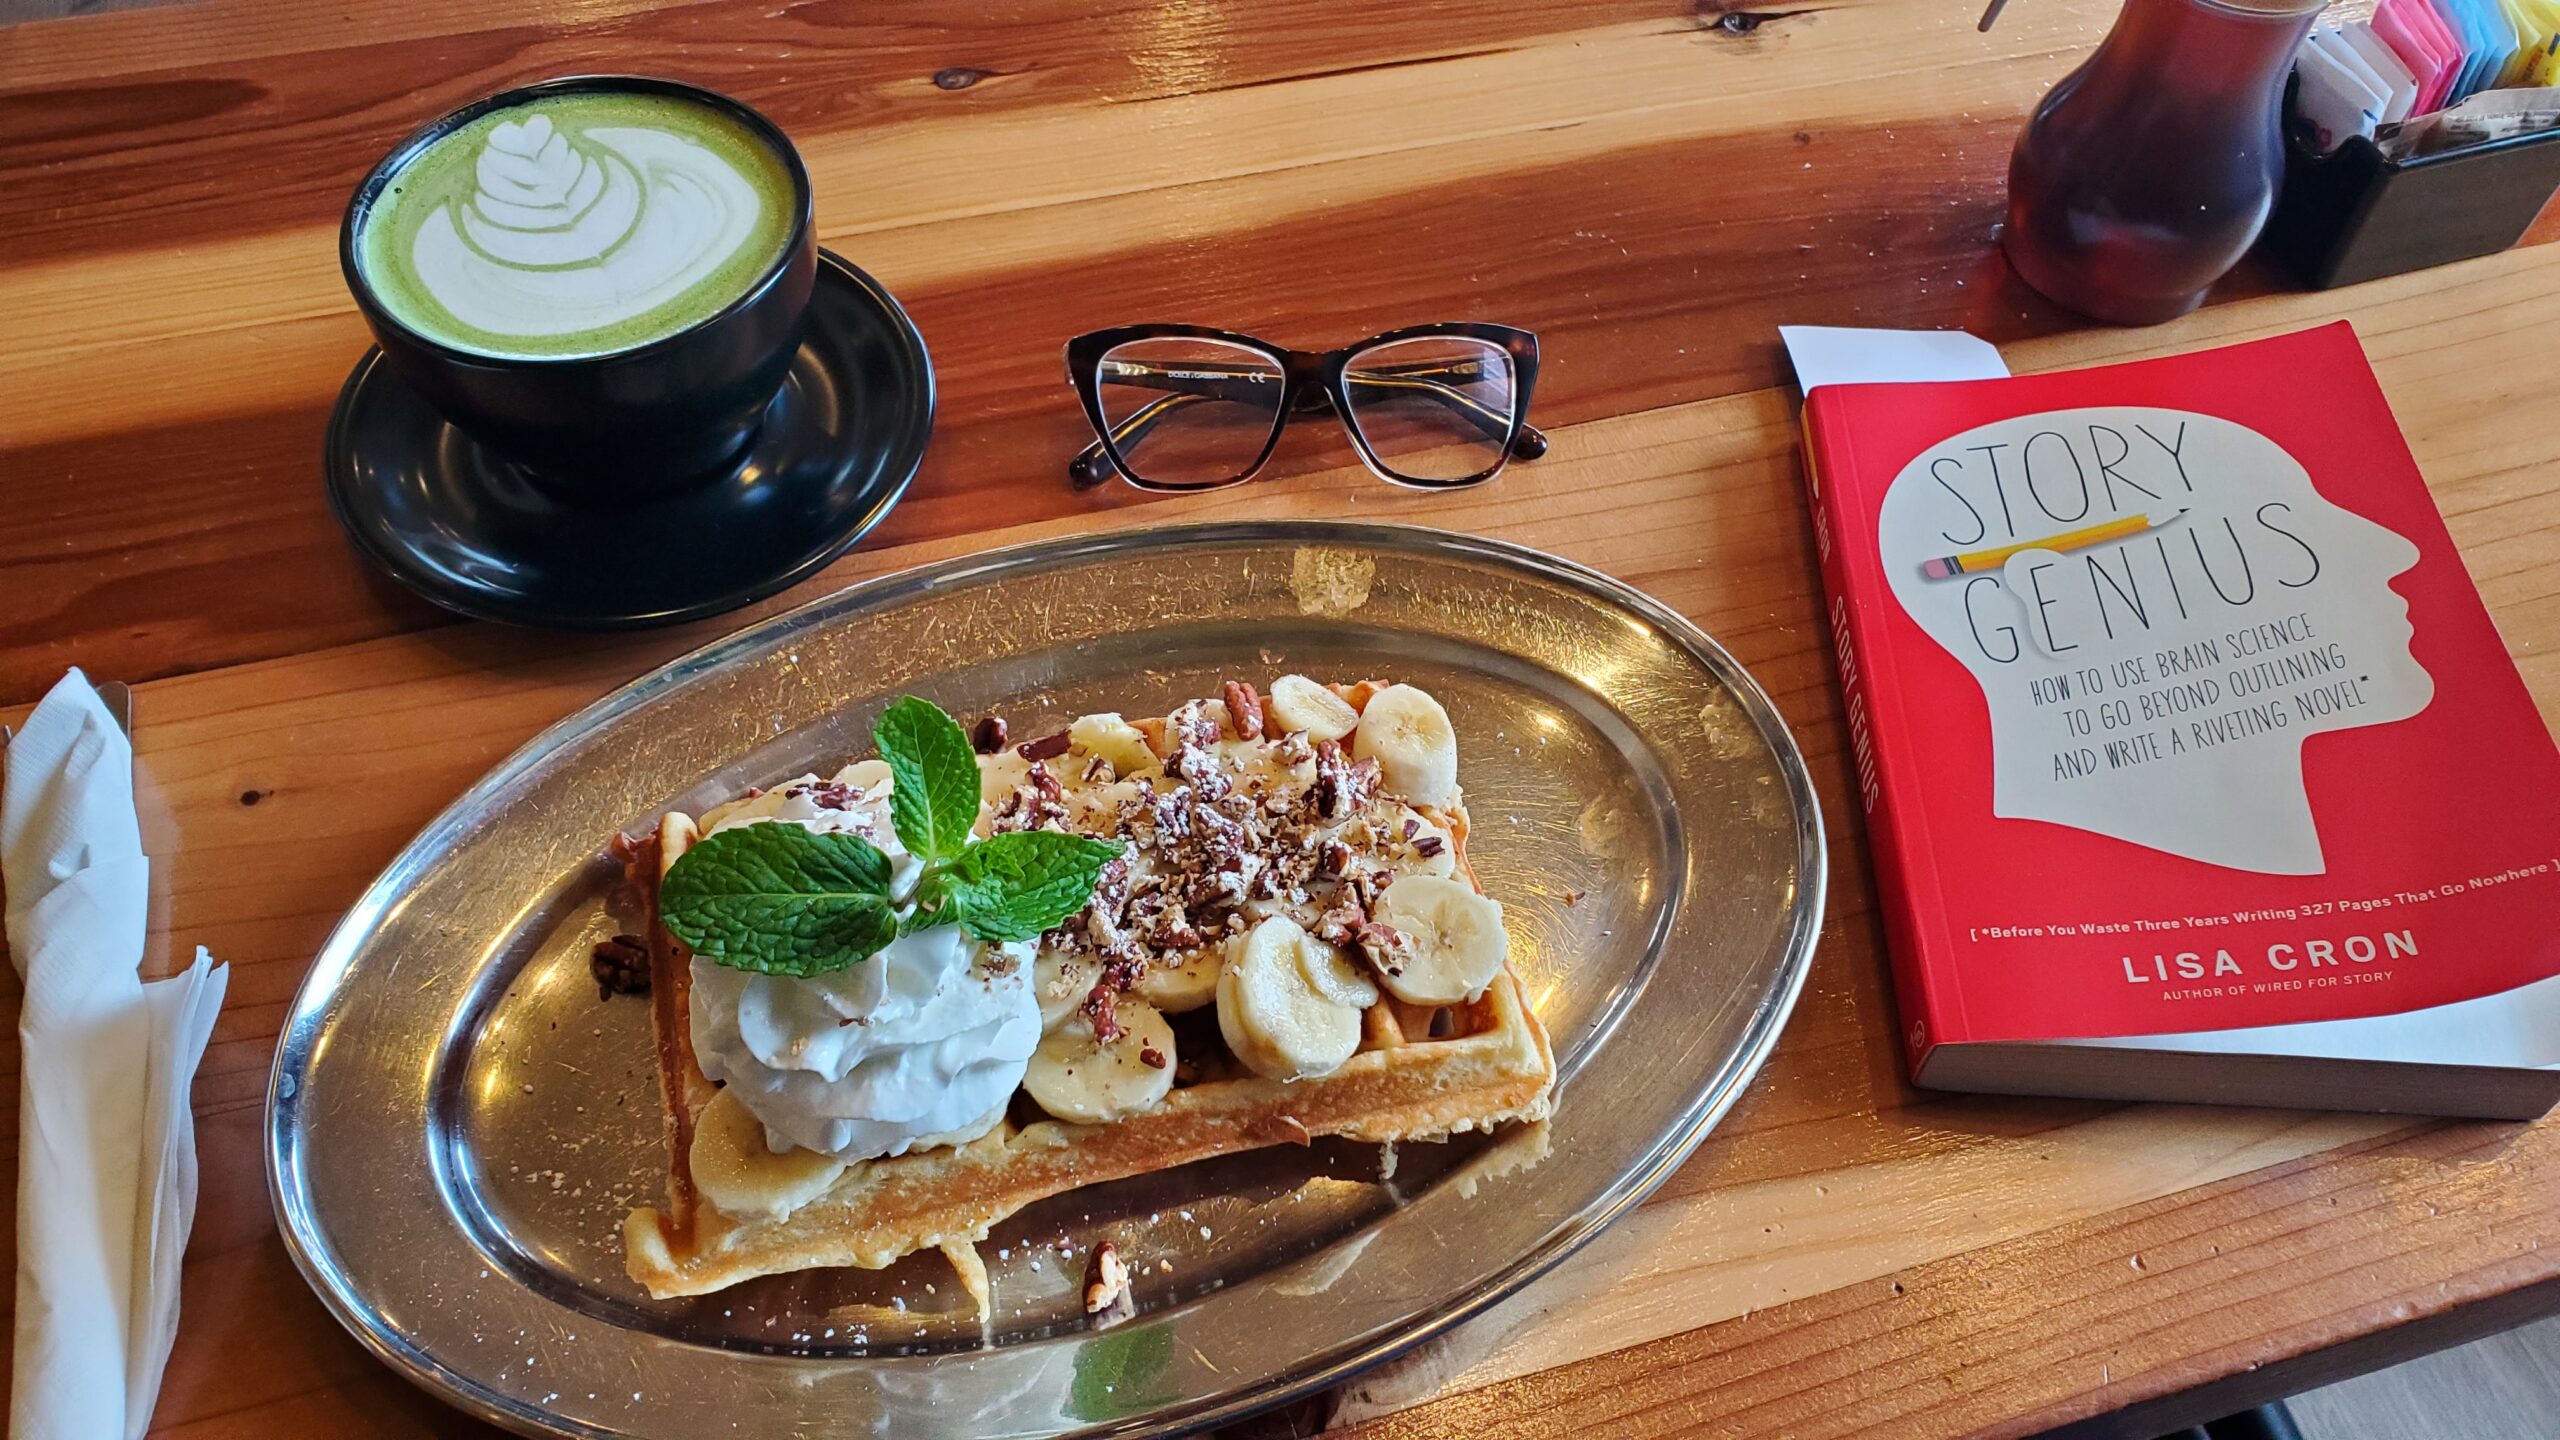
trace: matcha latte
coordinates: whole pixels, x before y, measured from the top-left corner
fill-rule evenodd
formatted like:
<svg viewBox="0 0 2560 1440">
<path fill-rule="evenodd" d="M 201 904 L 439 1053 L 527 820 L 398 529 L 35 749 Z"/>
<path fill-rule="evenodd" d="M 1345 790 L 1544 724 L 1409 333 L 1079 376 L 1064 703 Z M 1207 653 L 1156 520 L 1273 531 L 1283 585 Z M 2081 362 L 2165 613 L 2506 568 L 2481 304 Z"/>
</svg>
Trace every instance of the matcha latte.
<svg viewBox="0 0 2560 1440">
<path fill-rule="evenodd" d="M 357 266 L 381 305 L 410 330 L 454 349 L 500 358 L 573 358 L 615 353 L 659 340 L 722 310 L 762 279 L 792 241 L 798 201 L 789 165 L 770 143 L 727 113 L 680 97 L 650 93 L 566 92 L 485 113 L 431 142 L 407 162 L 365 211 L 356 235 Z"/>
</svg>

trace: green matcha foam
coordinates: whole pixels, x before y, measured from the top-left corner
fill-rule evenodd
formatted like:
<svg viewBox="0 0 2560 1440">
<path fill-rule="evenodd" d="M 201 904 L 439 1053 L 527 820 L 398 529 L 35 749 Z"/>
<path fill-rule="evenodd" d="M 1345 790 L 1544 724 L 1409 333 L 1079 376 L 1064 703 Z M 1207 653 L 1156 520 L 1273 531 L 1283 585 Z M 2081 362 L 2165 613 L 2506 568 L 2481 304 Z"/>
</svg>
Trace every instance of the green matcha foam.
<svg viewBox="0 0 2560 1440">
<path fill-rule="evenodd" d="M 483 114 L 430 144 L 398 172 L 361 218 L 357 242 L 358 268 L 382 305 L 412 330 L 455 349 L 501 358 L 564 358 L 609 354 L 661 339 L 723 309 L 761 278 L 790 242 L 797 205 L 788 164 L 765 139 L 725 112 L 683 98 L 641 93 L 571 92 Z"/>
</svg>

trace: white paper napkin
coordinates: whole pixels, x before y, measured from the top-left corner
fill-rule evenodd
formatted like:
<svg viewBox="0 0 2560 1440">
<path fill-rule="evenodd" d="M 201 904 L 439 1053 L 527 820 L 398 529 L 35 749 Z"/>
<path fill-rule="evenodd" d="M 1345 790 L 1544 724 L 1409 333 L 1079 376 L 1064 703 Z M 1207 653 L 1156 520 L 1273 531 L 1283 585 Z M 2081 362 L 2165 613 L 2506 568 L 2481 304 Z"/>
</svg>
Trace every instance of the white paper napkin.
<svg viewBox="0 0 2560 1440">
<path fill-rule="evenodd" d="M 2011 373 L 1996 348 L 1966 332 L 1889 330 L 1861 328 L 1784 325 L 1778 327 L 1804 393 L 1823 385 L 1853 383 L 1894 383 L 2007 378 Z"/>
<path fill-rule="evenodd" d="M 45 697 L 7 749 L 5 791 L 0 791 L 0 866 L 7 888 L 6 925 L 12 956 L 22 978 L 17 1310 L 10 1426 L 12 1440 L 133 1440 L 148 1424 L 177 1323 L 180 1262 L 195 1206 L 197 1180 L 190 1089 L 228 982 L 202 949 L 187 972 L 146 986 L 138 976 L 147 925 L 148 871 L 134 806 L 131 746 L 85 678 L 75 669 Z"/>
</svg>

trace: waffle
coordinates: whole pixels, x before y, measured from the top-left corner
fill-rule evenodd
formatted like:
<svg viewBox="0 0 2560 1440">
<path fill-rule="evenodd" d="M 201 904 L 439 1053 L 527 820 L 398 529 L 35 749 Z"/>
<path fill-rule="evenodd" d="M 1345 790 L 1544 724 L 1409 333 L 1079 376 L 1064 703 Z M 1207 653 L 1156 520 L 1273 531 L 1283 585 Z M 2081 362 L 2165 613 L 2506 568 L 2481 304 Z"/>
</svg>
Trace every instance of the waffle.
<svg viewBox="0 0 2560 1440">
<path fill-rule="evenodd" d="M 913 1253 L 937 1249 L 949 1256 L 984 1311 L 985 1279 L 973 1247 L 997 1224 L 1028 1205 L 1063 1192 L 1265 1146 L 1336 1136 L 1367 1142 L 1425 1141 L 1548 1116 L 1554 1067 L 1549 1041 L 1508 965 L 1475 1001 L 1446 1006 L 1415 1005 L 1386 996 L 1364 1011 L 1357 1053 L 1329 1074 L 1284 1082 L 1263 1078 L 1216 1054 L 1153 1109 L 1108 1123 L 1074 1124 L 1047 1117 L 1018 1092 L 1006 1119 L 972 1142 L 852 1164 L 826 1192 L 779 1218 L 739 1219 L 707 1203 L 688 1168 L 696 1120 L 716 1092 L 692 1052 L 688 1008 L 690 957 L 657 920 L 658 881 L 699 835 L 692 817 L 670 813 L 652 838 L 627 852 L 629 876 L 648 913 L 652 1009 L 666 1117 L 670 1172 L 666 1207 L 634 1209 L 623 1227 L 629 1273 L 654 1297 L 706 1294 L 758 1276 L 824 1267 L 883 1268 Z M 1474 883 L 1464 857 L 1466 812 L 1456 806 L 1427 813 L 1451 835 L 1459 875 Z"/>
</svg>

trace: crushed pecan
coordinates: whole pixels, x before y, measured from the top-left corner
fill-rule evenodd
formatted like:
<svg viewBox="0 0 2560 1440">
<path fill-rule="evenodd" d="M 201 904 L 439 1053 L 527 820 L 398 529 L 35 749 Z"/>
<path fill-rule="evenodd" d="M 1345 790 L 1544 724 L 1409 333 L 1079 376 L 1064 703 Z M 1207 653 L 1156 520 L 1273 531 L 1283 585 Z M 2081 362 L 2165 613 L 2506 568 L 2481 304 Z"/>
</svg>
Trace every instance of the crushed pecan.
<svg viewBox="0 0 2560 1440">
<path fill-rule="evenodd" d="M 594 946 L 590 959 L 590 972 L 599 987 L 599 1001 L 606 1000 L 617 994 L 643 994 L 650 989 L 650 960 L 647 942 L 637 935 L 618 934 Z"/>
<path fill-rule="evenodd" d="M 1106 982 L 1095 986 L 1083 1003 L 1082 1010 L 1091 1022 L 1097 1044 L 1107 1046 L 1115 1042 L 1126 1033 L 1116 1016 L 1116 1002 L 1121 989 Z"/>
<path fill-rule="evenodd" d="M 1388 975 L 1400 975 L 1404 966 L 1407 943 L 1404 936 L 1392 927 L 1373 921 L 1365 920 L 1351 928 L 1351 943 L 1365 954 L 1376 968 Z"/>
<path fill-rule="evenodd" d="M 1163 1070 L 1169 1063 L 1162 1051 L 1152 1046 L 1144 1046 L 1139 1057 L 1142 1063 L 1150 1068 Z"/>
<path fill-rule="evenodd" d="M 1084 1308 L 1088 1314 L 1100 1314 L 1126 1304 L 1132 1299 L 1129 1272 L 1111 1241 L 1103 1241 L 1092 1250 L 1083 1294 Z"/>
<path fill-rule="evenodd" d="M 999 715 L 991 713 L 982 717 L 973 729 L 971 738 L 974 751 L 981 755 L 992 755 L 1003 749 L 1008 740 L 1009 726 Z"/>
<path fill-rule="evenodd" d="M 1380 771 L 1375 759 L 1347 760 L 1338 741 L 1317 741 L 1312 752 L 1317 777 L 1310 793 L 1317 815 L 1326 820 L 1342 819 L 1365 808 L 1375 793 Z"/>
<path fill-rule="evenodd" d="M 1356 945 L 1358 928 L 1369 923 L 1368 915 L 1357 894 L 1346 887 L 1335 904 L 1320 915 L 1311 932 L 1329 944 L 1345 947 Z"/>
<path fill-rule="evenodd" d="M 1234 729 L 1239 739 L 1254 740 L 1263 738 L 1265 723 L 1264 709 L 1258 691 L 1248 682 L 1229 680 L 1223 686 L 1224 702 Z"/>
<path fill-rule="evenodd" d="M 1028 761 L 1043 761 L 1067 754 L 1071 744 L 1069 733 L 1064 730 L 1053 734 L 1026 742 L 1016 747 L 1017 753 Z"/>
<path fill-rule="evenodd" d="M 1363 868 L 1347 878 L 1347 888 L 1356 894 L 1364 909 L 1374 910 L 1380 898 L 1395 880 L 1395 873 L 1391 870 Z"/>
<path fill-rule="evenodd" d="M 1195 947 L 1202 943 L 1202 935 L 1198 928 L 1190 922 L 1185 908 L 1177 903 L 1163 912 L 1147 933 L 1148 943 L 1162 950 L 1173 951 Z"/>
<path fill-rule="evenodd" d="M 1178 707 L 1168 719 L 1169 736 L 1181 747 L 1205 749 L 1214 746 L 1222 736 L 1222 729 L 1211 702 L 1195 700 Z"/>
<path fill-rule="evenodd" d="M 857 795 L 848 785 L 834 782 L 823 782 L 815 784 L 794 786 L 785 793 L 789 796 L 804 796 L 817 808 L 840 811 L 850 808 Z"/>
<path fill-rule="evenodd" d="M 1315 744 L 1313 757 L 1316 768 L 1316 779 L 1310 791 L 1310 799 L 1316 814 L 1323 819 L 1338 818 L 1347 808 L 1343 803 L 1341 751 L 1337 741 L 1327 740 Z"/>
</svg>

